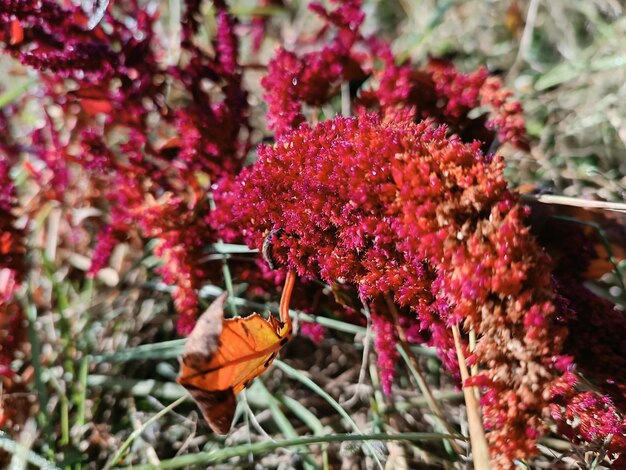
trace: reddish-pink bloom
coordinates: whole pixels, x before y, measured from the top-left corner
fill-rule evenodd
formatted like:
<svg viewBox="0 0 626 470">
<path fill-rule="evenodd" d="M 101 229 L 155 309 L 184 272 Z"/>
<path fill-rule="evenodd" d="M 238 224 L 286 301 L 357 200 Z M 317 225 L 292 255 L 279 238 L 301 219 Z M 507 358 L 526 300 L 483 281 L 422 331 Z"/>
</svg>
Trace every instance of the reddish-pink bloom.
<svg viewBox="0 0 626 470">
<path fill-rule="evenodd" d="M 322 343 L 322 342 L 326 336 L 326 328 L 318 323 L 312 323 L 304 322 L 300 324 L 300 328 L 299 332 L 301 335 L 309 337 L 313 343 L 318 345 Z"/>
<path fill-rule="evenodd" d="M 120 234 L 116 234 L 112 226 L 107 225 L 98 233 L 90 267 L 87 275 L 94 276 L 102 269 L 106 266 L 108 262 L 113 250 L 120 240 Z"/>
<path fill-rule="evenodd" d="M 532 455 L 537 438 L 545 431 L 549 397 L 534 392 L 548 387 L 563 372 L 556 368 L 567 332 L 556 308 L 547 259 L 529 233 L 524 222 L 527 212 L 508 189 L 502 174 L 502 160 L 483 155 L 479 143 L 465 144 L 457 137 L 448 137 L 447 129 L 424 122 L 416 124 L 406 120 L 385 121 L 374 115 L 363 115 L 358 118 L 336 118 L 311 128 L 305 125 L 271 145 L 259 148 L 259 161 L 242 175 L 234 210 L 250 244 L 259 247 L 269 230 L 282 229 L 284 234 L 275 240 L 274 255 L 280 265 L 295 269 L 305 278 L 320 276 L 328 282 L 340 281 L 355 286 L 363 297 L 373 300 L 389 294 L 399 306 L 413 311 L 413 322 L 425 333 L 420 339 L 438 347 L 447 366 L 457 371 L 449 325 L 459 323 L 475 330 L 480 339 L 472 360 L 484 368 L 479 377 L 487 379 L 483 409 L 487 422 L 493 426 L 489 436 L 496 462 L 500 463 Z M 392 375 L 394 326 L 375 317 L 379 334 L 378 352 L 383 358 L 383 382 L 388 389 Z"/>
<path fill-rule="evenodd" d="M 399 355 L 396 346 L 398 341 L 395 323 L 382 316 L 372 312 L 371 316 L 372 324 L 372 328 L 375 334 L 375 347 L 380 379 L 383 391 L 387 394 L 391 394 L 393 380 L 395 376 L 396 365 Z"/>
<path fill-rule="evenodd" d="M 501 142 L 509 142 L 521 148 L 527 148 L 525 129 L 521 104 L 511 99 L 513 93 L 503 88 L 499 79 L 490 76 L 484 67 L 472 73 L 461 73 L 448 61 L 432 59 L 422 70 L 405 63 L 398 64 L 388 44 L 374 37 L 364 36 L 360 30 L 364 17 L 360 9 L 361 1 L 354 0 L 343 3 L 331 12 L 314 3 L 309 7 L 325 19 L 326 23 L 317 36 L 318 42 L 297 43 L 307 53 L 299 54 L 297 49 L 290 51 L 280 48 L 268 66 L 268 73 L 261 82 L 266 92 L 264 97 L 268 104 L 267 124 L 279 136 L 305 122 L 304 106 L 320 107 L 339 94 L 341 83 L 349 84 L 352 108 L 364 111 L 375 111 L 384 116 L 413 117 L 418 120 L 427 118 L 448 126 L 449 130 L 468 142 L 479 139 L 485 152 L 490 149 L 497 135 Z"/>
<path fill-rule="evenodd" d="M 280 48 L 268 66 L 268 74 L 262 79 L 261 83 L 266 91 L 264 98 L 268 105 L 268 125 L 279 136 L 303 123 L 302 105 L 320 106 L 325 103 L 338 92 L 341 81 L 361 80 L 365 77 L 351 51 L 356 41 L 360 39 L 359 27 L 365 17 L 360 10 L 360 0 L 351 0 L 344 2 L 334 2 L 341 5 L 330 12 L 317 3 L 310 4 L 310 8 L 318 14 L 326 19 L 328 27 L 335 27 L 334 37 L 319 50 L 301 55 Z"/>
<path fill-rule="evenodd" d="M 186 1 L 181 21 L 182 37 L 180 56 L 176 63 L 170 63 L 165 43 L 156 35 L 158 11 L 137 0 L 110 3 L 99 22 L 93 25 L 79 3 L 40 0 L 36 8 L 21 2 L 0 0 L 0 22 L 18 21 L 24 33 L 20 41 L 8 40 L 4 49 L 23 63 L 39 70 L 39 82 L 33 93 L 42 105 L 43 126 L 27 136 L 31 173 L 45 190 L 44 196 L 60 200 L 70 198 L 98 205 L 105 215 L 98 225 L 103 231 L 96 235 L 90 276 L 105 266 L 115 244 L 129 237 L 159 238 L 157 253 L 166 261 L 161 271 L 167 283 L 175 284 L 174 299 L 185 331 L 193 322 L 196 314 L 197 294 L 205 275 L 199 264 L 200 246 L 216 240 L 215 234 L 206 231 L 210 185 L 239 171 L 250 146 L 249 138 L 240 138 L 241 131 L 247 127 L 247 99 L 238 62 L 238 38 L 235 18 L 230 15 L 224 1 L 214 2 L 218 30 L 209 47 L 198 38 L 202 25 L 199 1 Z M 98 201 L 75 194 L 86 188 L 97 188 Z M 167 215 L 180 221 L 174 226 L 163 220 Z M 174 213 L 170 212 L 172 201 L 176 201 Z M 57 110 L 53 117 L 48 111 L 51 107 Z M 19 149 L 11 147 L 10 151 L 16 155 Z M 168 203 L 158 204 L 171 196 Z"/>
<path fill-rule="evenodd" d="M 550 406 L 552 418 L 557 424 L 559 432 L 575 443 L 594 443 L 600 445 L 608 444 L 607 450 L 611 454 L 621 454 L 626 452 L 626 422 L 624 418 L 614 405 L 610 398 L 597 393 L 588 391 L 579 393 L 573 392 L 556 396 L 560 400 Z"/>
</svg>

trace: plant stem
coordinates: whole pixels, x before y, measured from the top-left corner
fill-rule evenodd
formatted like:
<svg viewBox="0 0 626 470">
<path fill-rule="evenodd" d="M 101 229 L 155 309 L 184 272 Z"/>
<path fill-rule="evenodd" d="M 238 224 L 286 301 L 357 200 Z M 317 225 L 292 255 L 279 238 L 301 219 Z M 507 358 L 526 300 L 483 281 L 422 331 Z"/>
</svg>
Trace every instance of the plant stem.
<svg viewBox="0 0 626 470">
<path fill-rule="evenodd" d="M 480 414 L 479 404 L 474 391 L 474 387 L 468 387 L 462 386 L 466 404 L 467 414 L 474 467 L 477 470 L 485 470 L 490 469 L 490 460 L 488 448 Z M 460 331 L 458 325 L 453 325 L 452 330 L 463 384 L 470 377 L 465 358 L 461 341 Z"/>
<path fill-rule="evenodd" d="M 296 439 L 288 439 L 280 441 L 267 441 L 221 448 L 219 450 L 186 455 L 167 460 L 161 461 L 159 468 L 163 470 L 186 467 L 205 466 L 209 463 L 215 463 L 225 461 L 232 458 L 249 455 L 266 454 L 276 449 L 302 445 L 309 445 L 323 443 L 354 441 L 427 441 L 447 439 L 448 435 L 436 433 L 425 433 L 413 432 L 396 434 L 380 433 L 368 435 L 344 434 L 321 436 L 300 437 Z M 154 468 L 150 465 L 133 465 L 119 470 L 150 470 Z"/>
</svg>

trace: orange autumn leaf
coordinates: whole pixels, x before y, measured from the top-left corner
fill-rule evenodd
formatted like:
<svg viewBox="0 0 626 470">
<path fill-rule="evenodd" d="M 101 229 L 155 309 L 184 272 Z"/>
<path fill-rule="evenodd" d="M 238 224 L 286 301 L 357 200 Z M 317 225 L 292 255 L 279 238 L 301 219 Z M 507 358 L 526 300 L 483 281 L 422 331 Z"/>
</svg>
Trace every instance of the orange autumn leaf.
<svg viewBox="0 0 626 470">
<path fill-rule="evenodd" d="M 280 321 L 272 316 L 266 319 L 256 313 L 247 317 L 224 318 L 224 304 L 227 297 L 226 292 L 217 298 L 201 316 L 186 342 L 181 360 L 181 367 L 177 382 L 186 388 L 199 407 L 204 417 L 214 432 L 224 435 L 229 431 L 236 407 L 235 395 L 245 388 L 253 379 L 265 371 L 271 365 L 279 350 L 290 340 L 292 333 L 292 325 L 289 313 L 289 301 L 295 280 L 295 273 L 289 272 L 280 304 Z"/>
</svg>

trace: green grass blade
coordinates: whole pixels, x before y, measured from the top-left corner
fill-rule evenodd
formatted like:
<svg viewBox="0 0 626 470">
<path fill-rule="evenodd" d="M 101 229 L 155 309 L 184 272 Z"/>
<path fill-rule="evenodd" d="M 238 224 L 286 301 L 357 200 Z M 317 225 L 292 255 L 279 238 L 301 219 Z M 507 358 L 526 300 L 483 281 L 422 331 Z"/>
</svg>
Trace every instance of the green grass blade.
<svg viewBox="0 0 626 470">
<path fill-rule="evenodd" d="M 294 439 L 298 437 L 298 434 L 287 417 L 280 408 L 280 403 L 267 389 L 261 380 L 257 380 L 255 383 L 255 389 L 254 393 L 258 393 L 261 399 L 265 400 L 270 411 L 273 419 L 276 424 L 285 437 L 289 439 Z M 304 461 L 304 467 L 307 469 L 314 469 L 319 468 L 312 457 L 301 451 L 306 451 L 306 449 L 296 449 L 301 455 Z"/>
<path fill-rule="evenodd" d="M 314 435 L 321 436 L 325 434 L 324 426 L 314 413 L 310 411 L 298 401 L 288 396 L 284 395 L 277 399 L 286 407 L 312 431 Z"/>
<path fill-rule="evenodd" d="M 154 396 L 163 399 L 167 399 L 174 400 L 186 395 L 184 388 L 176 383 L 168 382 L 159 382 L 151 379 L 145 380 L 139 380 L 102 375 L 91 374 L 87 378 L 87 383 L 88 387 L 100 387 L 126 393 L 136 397 Z"/>
<path fill-rule="evenodd" d="M 123 350 L 112 353 L 91 356 L 90 360 L 95 364 L 106 362 L 114 363 L 125 362 L 136 360 L 146 360 L 159 359 L 164 360 L 179 357 L 182 353 L 185 339 L 178 339 L 176 340 L 166 341 L 157 343 L 141 345 L 136 347 Z"/>
<path fill-rule="evenodd" d="M 32 78 L 25 81 L 1 94 L 0 95 L 0 109 L 17 100 L 33 86 L 39 82 L 38 78 Z"/>
<path fill-rule="evenodd" d="M 302 373 L 283 362 L 275 359 L 274 364 L 284 372 L 293 378 L 309 388 L 321 397 L 325 399 L 342 417 L 352 427 L 354 431 L 360 435 L 364 434 L 363 432 L 352 418 L 341 406 L 335 399 L 312 380 Z M 365 445 L 370 452 L 372 457 L 380 468 L 383 468 L 376 451 L 369 441 L 365 441 Z"/>
<path fill-rule="evenodd" d="M 282 433 L 288 438 L 295 438 L 298 436 L 295 430 L 286 416 L 279 407 L 279 403 L 267 389 L 261 380 L 257 380 L 254 385 L 253 393 L 258 394 L 258 398 L 263 401 L 270 410 L 274 421 Z"/>
<path fill-rule="evenodd" d="M 419 407 L 428 406 L 428 401 L 425 397 L 421 396 L 410 400 L 394 403 L 393 408 L 399 412 L 405 412 Z M 463 392 L 454 390 L 449 391 L 442 391 L 434 394 L 434 399 L 441 402 L 446 401 L 456 403 L 462 403 L 464 399 Z"/>
<path fill-rule="evenodd" d="M 399 343 L 396 348 L 404 361 L 422 394 L 426 400 L 429 409 L 435 418 L 437 425 L 437 427 L 444 431 L 453 429 L 451 425 L 445 421 L 440 408 L 436 402 L 422 374 L 414 366 L 404 348 Z M 452 444 L 455 442 L 447 441 L 442 442 L 449 456 L 453 457 L 458 454 L 458 449 L 453 449 Z"/>
<path fill-rule="evenodd" d="M 38 422 L 50 433 L 50 424 L 46 413 L 48 401 L 48 394 L 46 385 L 43 382 L 42 365 L 40 360 L 42 356 L 41 351 L 41 346 L 39 336 L 36 329 L 37 317 L 37 308 L 32 298 L 28 294 L 28 303 L 25 307 L 26 315 L 28 322 L 28 335 L 31 348 L 31 358 L 34 371 L 35 384 L 39 405 Z M 29 285 L 29 293 L 31 292 Z"/>
<path fill-rule="evenodd" d="M 138 436 L 140 436 L 148 426 L 168 413 L 188 398 L 186 394 L 158 412 L 144 423 L 141 427 L 132 432 L 130 436 L 126 440 L 116 454 L 110 464 L 105 467 L 105 470 L 114 466 L 120 461 L 126 451 Z"/>
<path fill-rule="evenodd" d="M 59 470 L 59 467 L 50 462 L 36 453 L 11 439 L 4 431 L 0 430 L 0 449 L 11 454 L 23 456 L 24 460 L 29 463 L 45 470 Z"/>
<path fill-rule="evenodd" d="M 277 399 L 298 418 L 310 429 L 311 429 L 314 435 L 319 436 L 325 435 L 324 426 L 314 413 L 310 411 L 298 401 L 288 396 L 284 395 Z M 328 468 L 328 446 L 323 446 L 322 450 L 323 468 Z"/>
<path fill-rule="evenodd" d="M 85 423 L 85 408 L 87 396 L 87 385 L 89 366 L 89 357 L 87 356 L 81 359 L 79 367 L 78 380 L 73 397 L 73 401 L 77 409 L 75 422 L 77 426 L 82 427 Z"/>
<path fill-rule="evenodd" d="M 411 432 L 394 434 L 379 433 L 370 435 L 340 434 L 324 436 L 316 436 L 302 437 L 295 439 L 288 439 L 280 441 L 267 441 L 228 447 L 215 451 L 195 453 L 161 461 L 159 469 L 166 470 L 191 466 L 200 466 L 227 461 L 232 458 L 263 454 L 279 449 L 297 446 L 327 443 L 383 441 L 406 441 L 410 442 L 431 441 L 438 441 L 452 437 L 444 434 Z M 134 466 L 119 468 L 119 470 L 153 470 L 153 465 L 135 465 Z"/>
<path fill-rule="evenodd" d="M 595 73 L 604 72 L 623 67 L 626 65 L 626 56 L 619 56 L 605 57 L 594 60 L 589 60 L 587 55 L 594 50 L 591 50 L 586 53 L 577 61 L 560 63 L 551 70 L 540 77 L 535 84 L 536 91 L 544 91 L 548 89 L 562 84 L 579 77 L 581 73 Z"/>
</svg>

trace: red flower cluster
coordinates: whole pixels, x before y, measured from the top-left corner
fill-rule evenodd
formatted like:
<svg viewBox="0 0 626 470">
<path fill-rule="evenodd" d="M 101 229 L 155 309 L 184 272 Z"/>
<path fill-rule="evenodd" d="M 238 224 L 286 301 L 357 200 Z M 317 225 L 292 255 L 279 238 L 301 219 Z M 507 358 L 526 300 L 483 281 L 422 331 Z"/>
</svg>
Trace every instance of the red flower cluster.
<svg viewBox="0 0 626 470">
<path fill-rule="evenodd" d="M 371 316 L 372 324 L 372 328 L 375 334 L 375 348 L 377 355 L 377 362 L 379 370 L 380 381 L 384 392 L 390 395 L 393 381 L 395 374 L 395 366 L 398 360 L 399 356 L 396 346 L 398 341 L 396 329 L 396 325 L 384 316 L 372 312 Z"/>
<path fill-rule="evenodd" d="M 176 285 L 174 294 L 183 332 L 188 330 L 196 317 L 197 289 L 203 276 L 199 262 L 201 246 L 217 239 L 204 222 L 210 210 L 205 202 L 212 182 L 239 171 L 250 144 L 239 132 L 247 126 L 247 98 L 238 64 L 238 39 L 235 32 L 236 22 L 228 12 L 224 1 L 214 1 L 217 29 L 212 44 L 203 44 L 199 32 L 201 26 L 200 1 L 188 1 L 182 18 L 180 50 L 176 56 L 171 44 L 157 35 L 158 12 L 135 0 L 111 3 L 99 19 L 89 16 L 78 3 L 61 5 L 55 0 L 43 0 L 36 3 L 0 0 L 0 23 L 6 26 L 3 32 L 5 50 L 25 64 L 40 70 L 41 86 L 35 93 L 44 113 L 44 126 L 33 131 L 28 142 L 30 169 L 43 188 L 51 187 L 48 196 L 60 200 L 71 198 L 95 205 L 108 214 L 97 237 L 90 274 L 94 274 L 107 264 L 112 248 L 140 228 L 139 235 L 144 238 L 154 237 L 162 241 L 156 252 L 164 257 L 165 263 L 161 270 L 166 281 Z M 91 194 L 82 198 L 67 194 L 86 190 Z M 6 149 L 14 159 L 20 149 Z"/>
<path fill-rule="evenodd" d="M 559 320 L 546 259 L 523 223 L 526 213 L 515 196 L 508 191 L 502 175 L 502 161 L 482 155 L 479 143 L 465 144 L 455 137 L 447 138 L 447 129 L 428 122 L 384 121 L 372 114 L 355 119 L 338 118 L 311 128 L 303 126 L 274 145 L 259 148 L 259 161 L 241 175 L 235 209 L 250 244 L 260 246 L 269 230 L 283 229 L 283 235 L 275 240 L 274 255 L 279 262 L 307 277 L 321 276 L 326 282 L 340 281 L 354 285 L 363 297 L 373 300 L 391 294 L 399 306 L 412 309 L 414 323 L 426 334 L 427 342 L 438 347 L 447 366 L 457 371 L 450 325 L 460 323 L 476 332 L 480 339 L 471 359 L 485 369 L 472 381 L 488 388 L 483 403 L 485 418 L 492 428 L 489 437 L 499 464 L 531 455 L 536 441 L 546 428 L 542 419 L 547 415 L 549 395 L 536 392 L 556 383 L 568 359 L 560 356 L 566 333 L 564 322 Z M 391 317 L 378 307 L 373 323 L 379 333 L 377 344 L 385 388 L 389 391 L 396 335 Z"/>
<path fill-rule="evenodd" d="M 376 111 L 382 115 L 411 114 L 418 120 L 427 118 L 448 126 L 449 130 L 468 142 L 478 139 L 483 143 L 483 150 L 489 149 L 497 135 L 501 142 L 509 142 L 521 148 L 527 148 L 524 120 L 520 103 L 511 99 L 512 93 L 501 87 L 500 79 L 490 76 L 484 67 L 471 74 L 460 73 L 451 63 L 441 60 L 431 60 L 424 69 L 417 69 L 408 64 L 397 65 L 389 45 L 375 38 L 362 36 L 359 29 L 364 17 L 360 9 L 360 0 L 343 1 L 336 10 L 329 12 L 315 2 L 309 7 L 328 22 L 318 36 L 324 39 L 330 26 L 334 27 L 336 33 L 318 49 L 301 55 L 280 48 L 269 65 L 267 76 L 261 81 L 266 91 L 264 97 L 268 104 L 268 123 L 278 137 L 304 122 L 303 105 L 317 107 L 323 105 L 339 93 L 341 83 L 351 83 L 352 106 L 359 111 Z M 490 114 L 482 113 L 474 118 L 469 116 L 480 107 L 490 108 Z M 368 78 L 368 86 L 361 90 L 357 88 Z M 303 48 L 311 48 L 311 44 L 297 44 Z"/>
<path fill-rule="evenodd" d="M 573 443 L 593 443 L 598 447 L 606 446 L 607 453 L 617 456 L 626 452 L 626 420 L 616 408 L 609 397 L 591 391 L 583 392 L 565 391 L 559 390 L 554 403 L 550 405 L 552 418 L 557 424 L 559 433 L 568 438 Z M 613 468 L 623 468 L 617 466 Z"/>
<path fill-rule="evenodd" d="M 615 409 L 609 398 L 590 392 L 579 393 L 570 400 L 566 408 L 565 414 L 562 417 L 552 416 L 557 420 L 564 418 L 575 423 L 577 417 L 580 420 L 576 426 L 579 430 L 580 435 L 586 442 L 598 442 L 609 436 L 614 436 L 609 446 L 609 450 L 623 452 L 626 448 L 626 424 L 623 419 Z"/>
<path fill-rule="evenodd" d="M 360 10 L 360 0 L 352 0 L 344 2 L 334 12 L 328 12 L 318 3 L 311 4 L 310 8 L 325 18 L 329 25 L 335 26 L 338 31 L 334 38 L 319 51 L 311 52 L 300 57 L 296 53 L 280 48 L 268 66 L 268 74 L 260 81 L 266 91 L 264 97 L 268 104 L 267 123 L 278 136 L 302 123 L 305 119 L 301 112 L 303 103 L 314 106 L 322 105 L 338 92 L 341 81 L 360 80 L 365 78 L 358 62 L 351 55 L 351 51 L 357 40 L 361 39 L 358 29 L 364 18 L 363 14 Z"/>
</svg>

